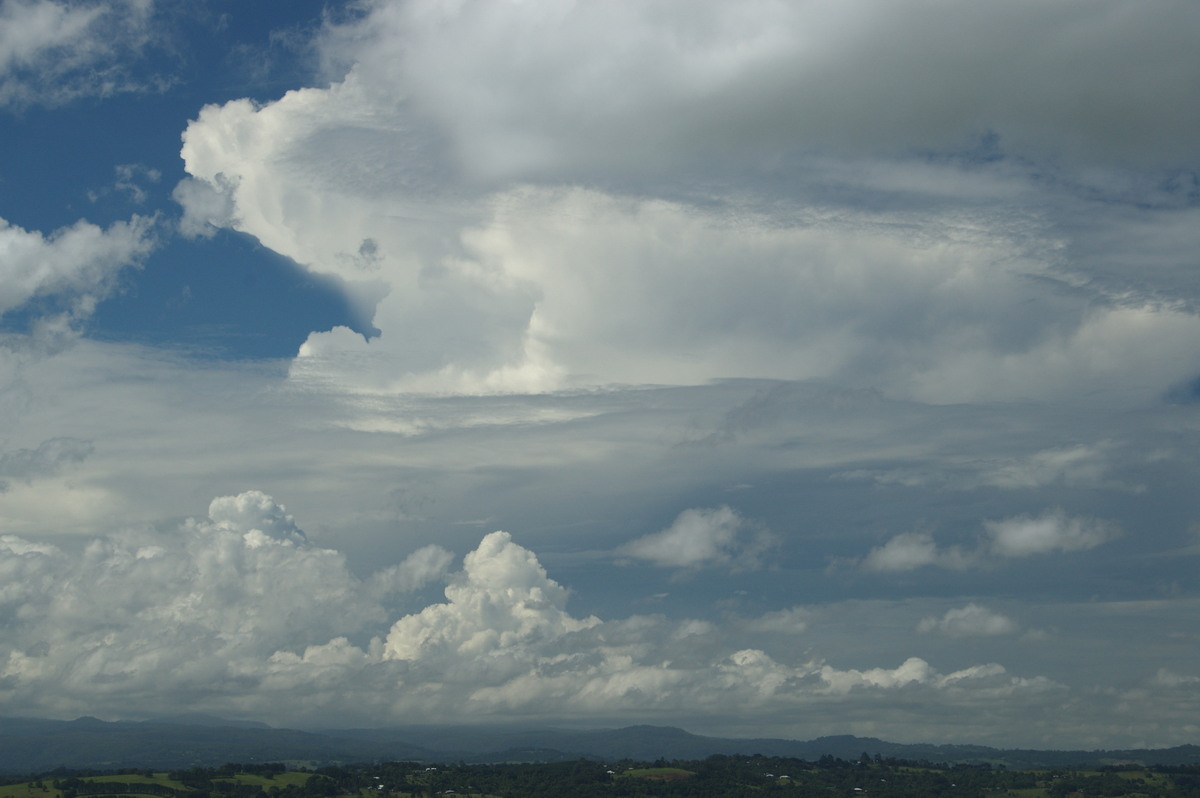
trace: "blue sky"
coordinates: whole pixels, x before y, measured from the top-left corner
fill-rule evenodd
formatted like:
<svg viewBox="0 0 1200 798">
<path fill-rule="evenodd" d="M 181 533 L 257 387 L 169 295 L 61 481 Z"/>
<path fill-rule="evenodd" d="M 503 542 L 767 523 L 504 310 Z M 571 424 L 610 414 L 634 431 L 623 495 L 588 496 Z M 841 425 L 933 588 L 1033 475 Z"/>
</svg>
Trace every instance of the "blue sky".
<svg viewBox="0 0 1200 798">
<path fill-rule="evenodd" d="M 1189 2 L 839 3 L 169 3 L 162 0 L 0 0 L 0 624 L 0 698 L 10 714 L 139 718 L 190 711 L 304 727 L 491 720 L 600 725 L 659 723 L 724 735 L 809 737 L 850 732 L 899 740 L 1051 747 L 1163 746 L 1197 741 L 1199 506 L 1196 502 L 1200 215 L 1197 8 Z"/>
</svg>

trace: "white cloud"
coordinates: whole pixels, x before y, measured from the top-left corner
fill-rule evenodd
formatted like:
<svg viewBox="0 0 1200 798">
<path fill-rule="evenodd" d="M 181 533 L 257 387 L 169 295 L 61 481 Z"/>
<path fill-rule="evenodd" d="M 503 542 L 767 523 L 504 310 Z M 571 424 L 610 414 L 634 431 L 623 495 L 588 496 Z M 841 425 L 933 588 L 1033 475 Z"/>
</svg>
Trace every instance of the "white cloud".
<svg viewBox="0 0 1200 798">
<path fill-rule="evenodd" d="M 618 550 L 619 554 L 648 562 L 661 567 L 686 568 L 699 568 L 726 565 L 743 568 L 760 567 L 763 553 L 773 544 L 773 537 L 764 530 L 757 530 L 736 512 L 727 506 L 707 509 L 696 508 L 683 511 L 668 528 L 623 545 Z"/>
<path fill-rule="evenodd" d="M 428 606 L 422 612 L 399 619 L 387 634 L 384 651 L 387 658 L 433 663 L 440 668 L 458 669 L 473 658 L 491 658 L 497 663 L 506 651 L 536 655 L 549 653 L 545 646 L 567 635 L 599 624 L 598 618 L 574 619 L 565 610 L 566 590 L 548 577 L 533 553 L 513 543 L 508 533 L 495 532 L 485 537 L 476 550 L 465 556 L 462 573 L 446 589 L 447 603 Z M 532 663 L 513 661 L 509 667 L 524 669 Z"/>
<path fill-rule="evenodd" d="M 1040 683 L 1011 679 L 995 664 L 944 675 L 922 660 L 911 659 L 896 669 L 842 670 L 820 661 L 787 666 L 759 648 L 722 649 L 725 631 L 710 621 L 640 616 L 614 621 L 572 616 L 566 609 L 568 591 L 548 576 L 535 555 L 501 531 L 486 535 L 445 587 L 446 600 L 401 617 L 387 629 L 376 580 L 354 578 L 340 553 L 307 544 L 284 508 L 259 491 L 214 499 L 209 521 L 189 521 L 170 534 L 128 532 L 94 541 L 78 554 L 11 536 L 0 537 L 0 618 L 9 630 L 0 646 L 0 696 L 13 711 L 66 715 L 86 711 L 126 715 L 159 711 L 168 706 L 260 716 L 294 723 L 317 718 L 392 722 L 419 713 L 426 719 L 466 719 L 511 712 L 547 718 L 585 712 L 600 718 L 635 718 L 665 711 L 691 715 L 790 712 L 859 690 L 869 696 L 917 686 L 931 691 L 931 702 L 957 701 L 950 687 L 984 697 L 1001 688 L 1009 695 L 1041 691 Z M 402 563 L 412 588 L 443 572 L 448 554 L 429 546 Z M 802 629 L 802 608 L 764 615 L 758 630 Z M 395 589 L 403 588 L 393 568 L 381 579 Z M 381 627 L 385 635 L 365 637 Z"/>
<path fill-rule="evenodd" d="M 231 225 L 308 268 L 344 277 L 358 311 L 383 333 L 369 342 L 342 329 L 310 335 L 290 373 L 295 385 L 347 394 L 546 392 L 583 385 L 694 384 L 735 377 L 832 378 L 934 403 L 1088 395 L 1123 401 L 1147 399 L 1190 377 L 1187 354 L 1200 326 L 1192 314 L 1143 299 L 1115 304 L 1078 290 L 1081 268 L 1064 254 L 1093 209 L 1072 198 L 1064 225 L 1055 212 L 1066 190 L 1010 163 L 931 163 L 902 153 L 968 147 L 990 129 L 1017 150 L 1136 160 L 1192 151 L 1194 111 L 1107 79 L 1114 45 L 1140 53 L 1137 84 L 1151 73 L 1170 84 L 1198 66 L 1185 48 L 1164 56 L 1153 36 L 1179 38 L 1176 23 L 1196 13 L 1178 2 L 1115 24 L 1122 11 L 1073 2 L 1055 12 L 1030 2 L 1015 10 L 952 8 L 955 36 L 933 36 L 947 21 L 945 13 L 859 0 L 846 5 L 753 3 L 732 13 L 719 2 L 680 9 L 653 4 L 420 6 L 375 1 L 358 23 L 327 30 L 325 52 L 348 67 L 327 89 L 300 89 L 261 107 L 245 99 L 204 108 L 184 134 L 183 158 L 191 178 L 177 189 L 186 234 Z M 1061 111 L 1103 87 L 1105 121 Z M 1070 36 L 1079 52 L 1062 64 L 1060 36 Z M 1131 108 L 1162 125 L 1125 126 Z M 863 67 L 860 52 L 872 52 L 887 69 Z"/>
<path fill-rule="evenodd" d="M 766 613 L 756 618 L 749 619 L 744 626 L 750 631 L 792 635 L 803 633 L 807 628 L 810 614 L 807 609 L 799 606 Z"/>
<path fill-rule="evenodd" d="M 53 713 L 92 704 L 110 711 L 135 696 L 154 696 L 148 703 L 163 707 L 179 695 L 218 694 L 240 681 L 247 687 L 272 653 L 357 632 L 367 624 L 383 622 L 383 612 L 348 571 L 342 554 L 306 545 L 281 506 L 258 492 L 214 499 L 211 521 L 189 521 L 175 533 L 164 535 L 134 532 L 92 541 L 79 555 L 6 537 L 3 568 L 21 589 L 6 591 L 0 612 L 11 628 L 0 653 L 5 675 L 5 703 L 13 707 L 17 697 L 28 710 Z"/>
<path fill-rule="evenodd" d="M 85 35 L 89 27 L 104 9 L 100 6 L 70 8 L 62 3 L 31 0 L 5 0 L 0 10 L 0 69 L 6 72 L 16 66 L 30 63 L 50 49 L 67 46 Z"/>
<path fill-rule="evenodd" d="M 259 491 L 247 491 L 235 496 L 218 497 L 210 503 L 208 514 L 210 520 L 220 529 L 246 535 L 261 533 L 275 539 L 290 540 L 296 543 L 305 543 L 307 539 L 283 506 L 276 504 L 271 497 Z"/>
<path fill-rule="evenodd" d="M 1039 451 L 1029 456 L 1015 460 L 987 464 L 978 476 L 978 483 L 1012 489 L 1029 488 L 1058 483 L 1088 487 L 1104 485 L 1104 475 L 1111 467 L 1105 443 L 1090 445 L 1077 445 Z"/>
<path fill-rule="evenodd" d="M 930 565 L 954 569 L 967 568 L 972 562 L 972 558 L 956 547 L 944 549 L 938 547 L 930 533 L 903 533 L 893 538 L 883 545 L 872 549 L 862 563 L 862 567 L 871 571 L 883 572 L 908 571 Z"/>
<path fill-rule="evenodd" d="M 144 83 L 132 76 L 124 60 L 139 53 L 152 37 L 150 23 L 154 10 L 154 0 L 114 0 L 110 2 L 58 2 L 54 0 L 3 0 L 0 4 L 0 106 L 56 105 L 86 96 L 103 96 L 145 89 Z"/>
<path fill-rule="evenodd" d="M 228 190 L 224 190 L 223 181 L 216 177 L 212 183 L 186 178 L 177 184 L 171 196 L 184 210 L 178 224 L 180 233 L 188 238 L 211 237 L 220 227 L 230 227 L 234 224 L 232 199 Z"/>
<path fill-rule="evenodd" d="M 413 591 L 442 578 L 446 573 L 453 559 L 453 555 L 442 547 L 432 544 L 423 547 L 409 554 L 402 563 L 382 570 L 373 575 L 369 582 L 370 588 L 378 595 L 387 595 L 392 593 Z"/>
<path fill-rule="evenodd" d="M 975 549 L 965 550 L 959 546 L 939 547 L 930 533 L 901 533 L 881 546 L 873 548 L 861 562 L 861 568 L 872 571 L 910 571 L 927 565 L 958 570 L 979 566 L 988 562 L 988 555 L 1006 558 L 1013 558 L 1061 552 L 1073 552 L 1094 548 L 1119 536 L 1121 531 L 1115 523 L 1103 520 L 1067 516 L 1062 510 L 1054 510 L 1037 517 L 1019 516 L 997 521 L 984 521 L 985 535 Z"/>
<path fill-rule="evenodd" d="M 1110 513 L 1141 525 L 1129 543 L 1153 549 L 1191 512 L 1188 407 L 1163 416 L 1163 391 L 1195 380 L 1195 182 L 1189 172 L 1200 111 L 1171 97 L 1197 82 L 1193 5 L 1155 0 L 1135 10 L 1114 1 L 903 6 L 881 0 L 722 3 L 426 4 L 373 0 L 355 7 L 362 24 L 328 28 L 322 48 L 346 68 L 329 82 L 261 105 L 245 99 L 203 109 L 185 132 L 181 235 L 240 229 L 313 271 L 340 275 L 360 316 L 383 332 L 369 341 L 345 328 L 309 336 L 283 380 L 255 368 L 190 365 L 158 352 L 85 340 L 54 358 L 27 364 L 14 335 L 0 352 L 1 526 L 30 540 L 7 539 L 1 557 L 0 702 L 64 716 L 171 705 L 278 720 L 514 717 L 742 721 L 743 728 L 961 737 L 963 717 L 985 735 L 1098 731 L 1082 708 L 1089 681 L 1128 681 L 1145 660 L 1078 662 L 1084 631 L 1043 607 L 1020 612 L 1057 631 L 1034 653 L 954 671 L 1014 621 L 967 601 L 894 600 L 919 568 L 936 596 L 967 580 L 980 605 L 1041 579 L 1078 593 L 1084 584 L 1013 560 L 1095 547 L 1117 528 L 1082 517 L 1090 494 L 1144 483 L 1151 498 L 1108 493 Z M 129 89 L 141 22 L 117 31 L 113 4 L 0 0 L 28 52 L 7 41 L 0 83 L 50 102 Z M 34 254 L 0 260 L 0 312 L 55 293 L 72 309 L 46 326 L 64 334 L 111 285 L 121 247 L 134 254 L 150 235 L 81 224 L 50 236 L 4 227 L 0 241 Z M 474 531 L 493 520 L 570 568 L 590 567 L 575 599 L 514 539 Z M 731 571 L 664 596 L 661 571 L 613 568 L 613 554 L 673 569 Z M 849 608 L 865 578 L 844 579 L 813 564 L 854 547 L 880 601 Z M 692 508 L 663 530 L 629 528 L 630 518 L 665 518 L 735 484 L 739 508 Z M 599 619 L 651 594 L 671 616 Z M 1121 589 L 1173 589 L 1138 558 Z M 214 494 L 208 520 L 147 529 Z M 1163 633 L 1147 646 L 1156 663 L 1190 662 Z M 136 199 L 149 174 L 120 166 L 117 189 Z M 1046 701 L 1044 671 L 1079 688 L 1067 701 Z M 762 571 L 772 539 L 748 517 L 789 533 Z M 871 539 L 879 527 L 947 530 Z M 1080 515 L 1016 513 L 1061 502 Z M 413 596 L 450 580 L 444 602 Z M 990 518 L 973 540 L 959 518 Z M 1147 446 L 1179 454 L 1148 466 Z M 459 571 L 447 547 L 470 552 Z"/>
<path fill-rule="evenodd" d="M 917 631 L 921 633 L 937 633 L 955 637 L 992 636 L 1014 634 L 1019 630 L 1018 625 L 1007 617 L 974 603 L 970 603 L 963 607 L 949 610 L 940 618 L 930 617 L 922 619 L 917 626 Z"/>
<path fill-rule="evenodd" d="M 135 216 L 128 222 L 118 222 L 105 229 L 81 220 L 71 227 L 60 229 L 48 237 L 34 231 L 27 231 L 0 219 L 0 314 L 15 309 L 37 296 L 56 294 L 68 299 L 74 315 L 88 315 L 96 302 L 107 294 L 117 273 L 123 268 L 137 263 L 153 247 L 151 219 Z"/>
<path fill-rule="evenodd" d="M 1055 510 L 1037 517 L 1021 516 L 995 521 L 986 521 L 984 526 L 991 539 L 990 544 L 992 552 L 1005 557 L 1021 557 L 1054 552 L 1071 552 L 1092 549 L 1117 537 L 1121 532 L 1113 523 L 1096 519 L 1070 517 L 1060 510 Z"/>
</svg>

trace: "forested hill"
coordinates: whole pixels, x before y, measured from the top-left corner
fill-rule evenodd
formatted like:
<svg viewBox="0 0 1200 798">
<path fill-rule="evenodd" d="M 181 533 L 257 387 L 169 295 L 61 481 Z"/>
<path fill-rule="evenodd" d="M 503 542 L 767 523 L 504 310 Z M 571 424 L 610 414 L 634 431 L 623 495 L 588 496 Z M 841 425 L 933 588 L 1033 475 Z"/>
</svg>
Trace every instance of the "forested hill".
<svg viewBox="0 0 1200 798">
<path fill-rule="evenodd" d="M 808 741 L 703 737 L 673 727 L 639 726 L 600 730 L 569 730 L 549 728 L 462 726 L 416 726 L 379 729 L 301 731 L 199 718 L 149 722 L 106 722 L 91 718 L 64 721 L 0 718 L 0 772 L 14 774 L 43 772 L 57 768 L 144 768 L 167 769 L 216 766 L 228 762 L 284 762 L 314 766 L 358 762 L 406 761 L 425 762 L 555 762 L 581 759 L 698 760 L 715 754 L 787 757 L 815 761 L 826 755 L 853 761 L 863 755 L 953 764 L 989 764 L 1017 768 L 1095 766 L 1129 763 L 1172 765 L 1200 763 L 1200 747 L 1192 745 L 1153 750 L 1074 751 L 1006 750 L 970 745 L 911 745 L 851 736 L 830 736 Z"/>
</svg>

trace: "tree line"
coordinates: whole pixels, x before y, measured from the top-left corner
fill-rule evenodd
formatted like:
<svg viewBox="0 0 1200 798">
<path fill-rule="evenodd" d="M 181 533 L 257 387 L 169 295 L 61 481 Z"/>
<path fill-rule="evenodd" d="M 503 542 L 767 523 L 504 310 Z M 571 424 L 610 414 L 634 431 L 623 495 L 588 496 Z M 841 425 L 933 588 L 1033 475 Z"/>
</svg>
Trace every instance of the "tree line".
<svg viewBox="0 0 1200 798">
<path fill-rule="evenodd" d="M 1134 765 L 1083 770 L 1014 770 L 986 764 L 948 764 L 864 755 L 855 761 L 826 756 L 814 761 L 765 756 L 715 755 L 702 760 L 598 761 L 585 759 L 559 763 L 439 764 L 408 762 L 366 763 L 287 771 L 281 763 L 228 764 L 217 768 L 195 768 L 156 775 L 144 770 L 112 773 L 56 772 L 53 778 L 29 782 L 54 798 L 84 798 L 88 796 L 158 796 L 162 798 L 448 798 L 548 798 L 569 795 L 584 798 L 723 798 L 730 796 L 797 798 L 847 796 L 858 798 L 986 798 L 1038 794 L 1053 798 L 1073 796 L 1158 796 L 1200 798 L 1200 765 L 1140 767 Z"/>
</svg>

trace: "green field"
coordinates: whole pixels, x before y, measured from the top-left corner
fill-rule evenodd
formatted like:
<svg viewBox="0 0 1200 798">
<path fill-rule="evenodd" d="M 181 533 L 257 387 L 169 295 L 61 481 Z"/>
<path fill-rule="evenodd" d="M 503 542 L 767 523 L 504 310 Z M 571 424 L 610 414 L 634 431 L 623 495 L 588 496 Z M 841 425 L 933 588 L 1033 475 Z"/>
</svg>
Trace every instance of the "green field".
<svg viewBox="0 0 1200 798">
<path fill-rule="evenodd" d="M 675 779 L 688 778 L 694 775 L 693 771 L 672 767 L 654 767 L 652 768 L 637 768 L 626 770 L 622 775 L 635 778 L 660 779 Z"/>
<path fill-rule="evenodd" d="M 1106 768 L 1091 770 L 1010 770 L 989 765 L 946 765 L 898 760 L 846 761 L 827 756 L 818 762 L 763 756 L 714 756 L 701 761 L 603 762 L 588 760 L 550 763 L 442 764 L 435 767 L 412 761 L 325 767 L 317 770 L 284 770 L 281 765 L 232 765 L 167 773 L 144 771 L 71 776 L 61 772 L 0 786 L 0 798 L 315 798 L 557 798 L 568 796 L 575 798 L 719 798 L 773 793 L 800 798 L 835 796 L 858 798 L 1068 798 L 1099 796 L 1110 798 L 1200 798 L 1200 765 Z"/>
</svg>

